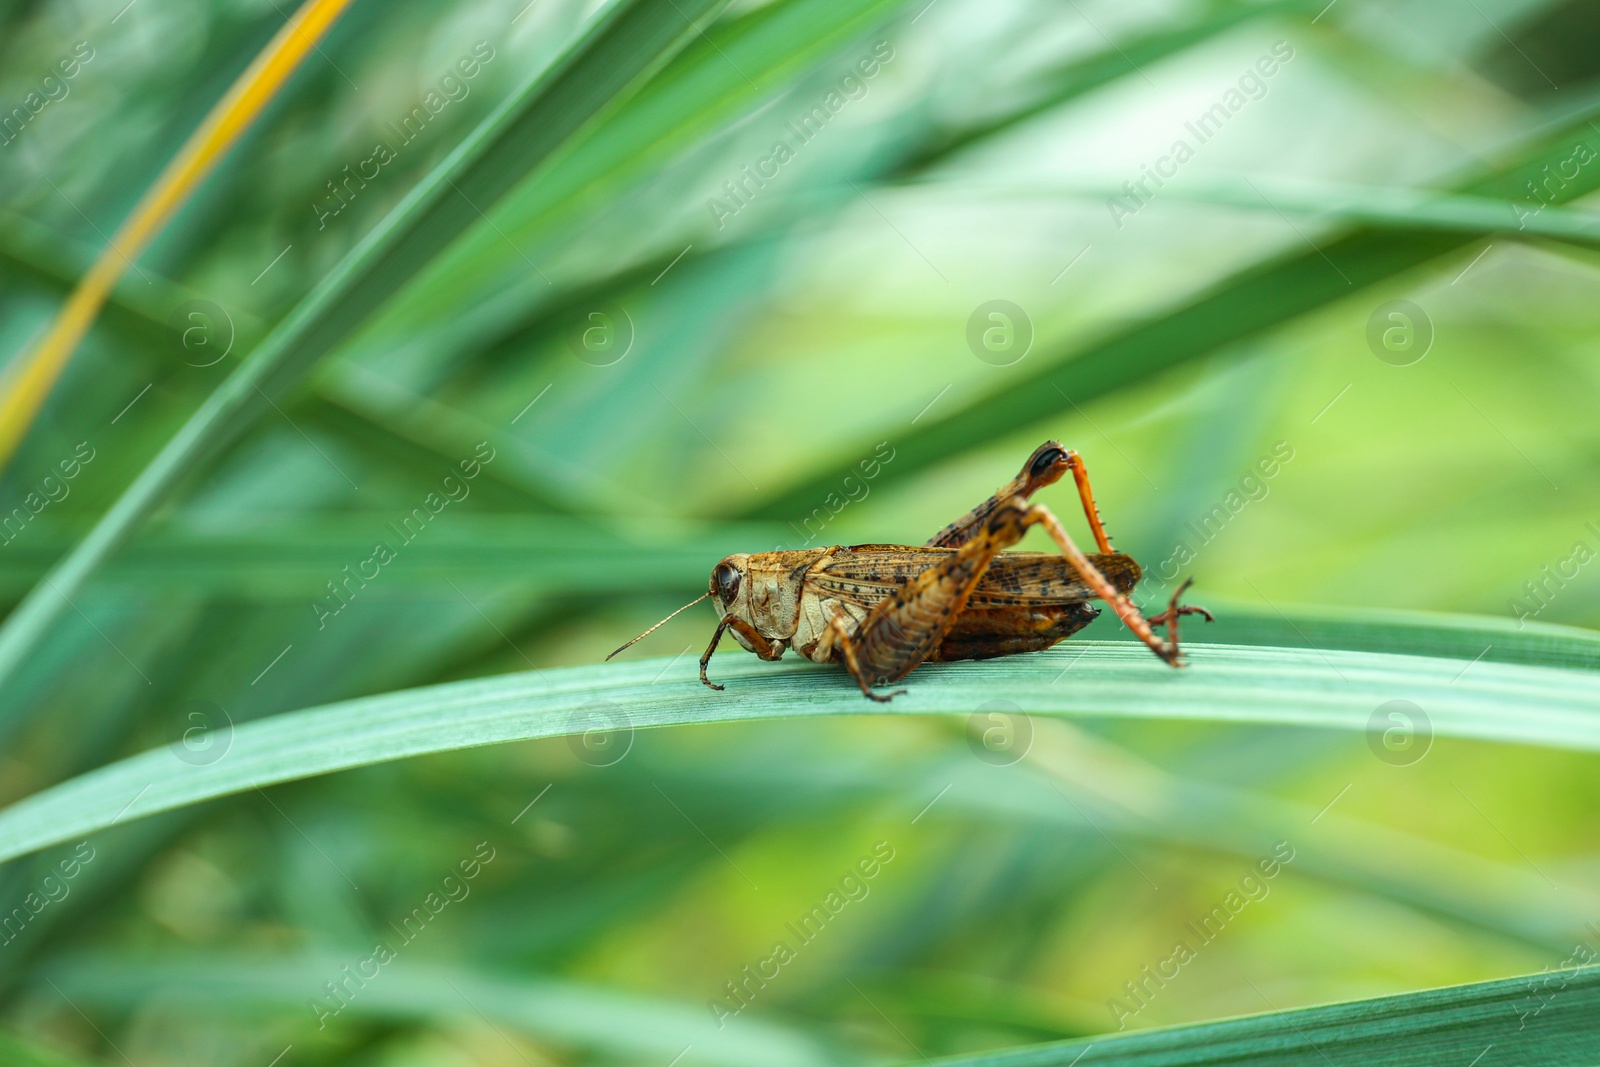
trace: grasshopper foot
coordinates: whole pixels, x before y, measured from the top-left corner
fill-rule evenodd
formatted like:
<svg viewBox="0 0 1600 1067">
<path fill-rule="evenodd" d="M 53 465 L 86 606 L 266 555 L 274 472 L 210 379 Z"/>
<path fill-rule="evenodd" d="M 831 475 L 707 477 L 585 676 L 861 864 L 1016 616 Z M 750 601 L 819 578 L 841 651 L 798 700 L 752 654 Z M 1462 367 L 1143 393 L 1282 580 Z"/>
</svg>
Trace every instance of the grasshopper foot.
<svg viewBox="0 0 1600 1067">
<path fill-rule="evenodd" d="M 905 689 L 897 689 L 881 695 L 868 689 L 863 689 L 863 694 L 870 699 L 882 703 L 886 703 L 892 700 L 896 696 L 904 694 L 909 691 Z"/>
<path fill-rule="evenodd" d="M 1197 614 L 1203 616 L 1206 622 L 1215 622 L 1214 616 L 1206 609 L 1198 605 L 1178 605 L 1175 612 L 1170 608 L 1158 616 L 1153 617 L 1148 621 L 1152 627 L 1164 626 L 1173 620 L 1172 615 L 1182 615 Z"/>
<path fill-rule="evenodd" d="M 1153 627 L 1163 626 L 1168 628 L 1167 650 L 1158 653 L 1165 662 L 1174 667 L 1181 667 L 1185 665 L 1180 655 L 1178 637 L 1178 620 L 1185 614 L 1199 614 L 1209 623 L 1214 621 L 1214 616 L 1206 609 L 1198 605 L 1180 605 L 1179 599 L 1192 583 L 1193 578 L 1185 580 L 1173 594 L 1165 612 L 1149 619 L 1149 624 Z"/>
</svg>

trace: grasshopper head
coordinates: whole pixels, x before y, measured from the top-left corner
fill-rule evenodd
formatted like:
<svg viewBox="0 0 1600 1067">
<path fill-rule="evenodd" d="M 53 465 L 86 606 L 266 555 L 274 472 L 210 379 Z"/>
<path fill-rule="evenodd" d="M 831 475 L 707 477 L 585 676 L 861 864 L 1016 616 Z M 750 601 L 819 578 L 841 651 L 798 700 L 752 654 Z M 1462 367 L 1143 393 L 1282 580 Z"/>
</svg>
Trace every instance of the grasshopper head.
<svg viewBox="0 0 1600 1067">
<path fill-rule="evenodd" d="M 750 612 L 749 554 L 740 553 L 726 557 L 716 565 L 711 574 L 709 584 L 709 593 L 720 617 L 732 616 L 747 622 L 753 622 Z M 743 640 L 735 630 L 735 637 L 744 645 Z"/>
</svg>

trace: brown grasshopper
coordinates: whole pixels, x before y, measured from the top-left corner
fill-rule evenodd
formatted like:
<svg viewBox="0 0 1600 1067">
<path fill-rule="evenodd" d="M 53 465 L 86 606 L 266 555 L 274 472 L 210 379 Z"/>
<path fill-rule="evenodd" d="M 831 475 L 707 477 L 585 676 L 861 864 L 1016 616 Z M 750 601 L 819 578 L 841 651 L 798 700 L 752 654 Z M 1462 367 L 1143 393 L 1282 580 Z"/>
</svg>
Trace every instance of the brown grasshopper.
<svg viewBox="0 0 1600 1067">
<path fill-rule="evenodd" d="M 872 687 L 896 682 L 923 662 L 986 658 L 1047 649 L 1081 629 L 1101 613 L 1087 601 L 1101 599 L 1162 661 L 1179 668 L 1178 618 L 1191 613 L 1213 618 L 1204 608 L 1177 603 L 1190 582 L 1180 585 L 1163 614 L 1147 620 L 1127 596 L 1143 573 L 1134 558 L 1112 551 L 1079 454 L 1049 440 L 1035 450 L 1016 477 L 922 546 L 876 544 L 729 555 L 713 568 L 708 591 L 612 653 L 610 659 L 682 611 L 710 597 L 721 619 L 700 662 L 700 680 L 714 690 L 725 688 L 708 680 L 707 665 L 724 632 L 731 631 L 740 645 L 765 660 L 777 660 L 791 647 L 816 663 L 843 663 L 867 698 L 885 702 L 904 689 L 880 696 Z M 1088 556 L 1075 545 L 1053 512 L 1029 498 L 1071 471 L 1098 552 Z M 1062 552 L 1007 552 L 1035 523 L 1043 526 Z M 1163 625 L 1169 634 L 1164 641 L 1152 629 Z"/>
</svg>

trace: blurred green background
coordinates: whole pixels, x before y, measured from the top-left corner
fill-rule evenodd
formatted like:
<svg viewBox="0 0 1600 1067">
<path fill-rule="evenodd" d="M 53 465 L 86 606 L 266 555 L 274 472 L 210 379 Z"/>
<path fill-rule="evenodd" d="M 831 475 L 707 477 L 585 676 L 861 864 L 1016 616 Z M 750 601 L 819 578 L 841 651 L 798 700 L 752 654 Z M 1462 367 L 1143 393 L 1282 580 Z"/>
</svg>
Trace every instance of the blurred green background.
<svg viewBox="0 0 1600 1067">
<path fill-rule="evenodd" d="M 1273 614 L 1309 605 L 1458 612 L 1600 627 L 1599 221 L 1578 202 L 1600 179 L 1595 9 L 1574 2 L 859 2 L 780 0 L 729 7 L 646 87 L 534 172 L 278 405 L 188 473 L 182 489 L 88 587 L 3 698 L 0 797 L 7 803 L 124 755 L 295 708 L 440 681 L 594 661 L 696 593 L 722 554 L 813 543 L 920 542 L 1004 482 L 1038 442 L 1054 436 L 1083 453 L 1118 548 L 1195 576 L 1197 602 Z M 1393 992 L 1557 967 L 1600 910 L 1595 764 L 1586 754 L 1440 739 L 1412 765 L 1382 761 L 1359 734 L 1171 722 L 1039 721 L 1027 761 L 985 763 L 961 719 L 877 717 L 645 731 L 598 746 L 556 739 L 423 758 L 244 794 L 98 834 L 64 894 L 0 947 L 0 1021 L 22 1041 L 80 1061 L 156 1065 L 887 1062 Z M 0 483 L 6 515 L 31 493 L 58 496 L 0 544 L 0 595 L 13 605 L 101 514 L 247 351 L 502 100 L 567 46 L 599 4 L 357 2 L 117 291 Z M 0 147 L 0 352 L 20 354 L 184 139 L 285 18 L 274 2 L 0 3 L 0 109 L 17 107 L 81 41 L 94 57 Z M 710 1004 L 882 840 L 895 858 L 723 1031 Z M 1111 1004 L 1282 841 L 1297 851 L 1269 888 L 1130 1018 Z M 336 1016 L 323 986 L 363 959 L 486 841 L 495 858 Z M 493 460 L 343 608 L 329 591 L 483 443 Z M 630 650 L 691 673 L 714 616 L 702 606 Z M 0 906 L 10 909 L 74 854 L 66 847 L 0 869 Z M 454 97 L 405 144 L 393 128 L 435 89 Z M 844 475 L 872 455 L 893 456 L 846 507 Z M 343 183 L 383 142 L 395 149 L 369 182 Z M 1220 101 L 1227 110 L 1202 144 L 1190 127 Z M 792 129 L 821 105 L 829 120 L 807 139 Z M 1046 498 L 1080 532 L 1069 488 Z M 1109 616 L 1082 637 L 1119 639 Z"/>
</svg>

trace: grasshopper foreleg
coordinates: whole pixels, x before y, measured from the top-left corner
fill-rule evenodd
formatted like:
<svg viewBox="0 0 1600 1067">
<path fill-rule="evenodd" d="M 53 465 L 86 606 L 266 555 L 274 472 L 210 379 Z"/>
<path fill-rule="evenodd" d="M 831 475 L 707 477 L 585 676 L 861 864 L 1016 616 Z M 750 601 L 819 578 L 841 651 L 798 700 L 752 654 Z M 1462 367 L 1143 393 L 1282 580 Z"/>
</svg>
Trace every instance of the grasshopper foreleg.
<svg viewBox="0 0 1600 1067">
<path fill-rule="evenodd" d="M 704 685 L 716 690 L 724 690 L 724 686 L 711 683 L 707 675 L 708 664 L 725 630 L 733 629 L 761 659 L 770 661 L 780 659 L 783 653 L 783 646 L 771 643 L 748 621 L 730 614 L 723 617 L 700 661 L 700 676 Z"/>
<path fill-rule="evenodd" d="M 712 689 L 720 691 L 725 690 L 724 686 L 710 682 L 707 672 L 709 662 L 723 634 L 730 624 L 730 618 L 724 617 L 719 623 L 715 630 L 708 646 L 699 661 L 699 667 L 700 679 L 704 685 Z"/>
</svg>

